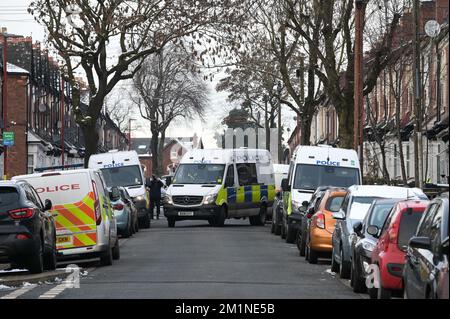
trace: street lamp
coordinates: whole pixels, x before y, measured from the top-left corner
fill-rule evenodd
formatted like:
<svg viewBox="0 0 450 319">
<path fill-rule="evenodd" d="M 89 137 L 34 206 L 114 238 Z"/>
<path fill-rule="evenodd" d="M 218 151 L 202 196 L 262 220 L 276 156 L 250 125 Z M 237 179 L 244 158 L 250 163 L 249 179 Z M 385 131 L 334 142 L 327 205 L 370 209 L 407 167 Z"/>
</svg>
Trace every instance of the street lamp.
<svg viewBox="0 0 450 319">
<path fill-rule="evenodd" d="M 131 150 L 131 123 L 132 121 L 136 121 L 136 119 L 134 119 L 130 118 L 128 122 L 128 150 Z"/>
<path fill-rule="evenodd" d="M 278 163 L 281 163 L 282 161 L 283 154 L 282 145 L 282 141 L 281 114 L 281 97 L 282 89 L 283 89 L 281 81 L 278 81 L 277 85 L 278 101 L 278 149 Z"/>
</svg>

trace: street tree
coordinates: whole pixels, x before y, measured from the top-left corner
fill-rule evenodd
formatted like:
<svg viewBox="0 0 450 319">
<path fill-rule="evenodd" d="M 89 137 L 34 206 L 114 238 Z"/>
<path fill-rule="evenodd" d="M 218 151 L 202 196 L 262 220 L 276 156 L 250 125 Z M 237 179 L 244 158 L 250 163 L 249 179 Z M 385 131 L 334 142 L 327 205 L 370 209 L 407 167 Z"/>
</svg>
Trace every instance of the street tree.
<svg viewBox="0 0 450 319">
<path fill-rule="evenodd" d="M 223 1 L 213 0 L 102 0 L 32 0 L 28 10 L 47 31 L 49 44 L 63 60 L 63 70 L 72 90 L 72 106 L 76 121 L 84 133 L 86 144 L 85 166 L 87 165 L 90 155 L 97 152 L 98 136 L 96 124 L 106 97 L 120 81 L 131 79 L 142 66 L 146 57 L 160 52 L 165 45 L 185 36 L 200 33 L 218 22 L 225 25 L 238 17 L 242 8 L 241 1 L 235 0 Z M 80 70 L 87 80 L 90 93 L 88 112 L 83 114 L 80 108 L 80 90 L 76 75 Z"/>
<path fill-rule="evenodd" d="M 135 94 L 131 94 L 131 99 L 139 108 L 141 116 L 150 122 L 151 137 L 152 169 L 154 174 L 163 175 L 162 159 L 164 143 L 167 128 L 177 119 L 191 120 L 196 117 L 202 117 L 208 101 L 207 87 L 199 73 L 192 55 L 181 45 L 170 44 L 156 54 L 147 58 L 142 65 L 141 69 L 137 72 L 133 80 Z"/>
</svg>

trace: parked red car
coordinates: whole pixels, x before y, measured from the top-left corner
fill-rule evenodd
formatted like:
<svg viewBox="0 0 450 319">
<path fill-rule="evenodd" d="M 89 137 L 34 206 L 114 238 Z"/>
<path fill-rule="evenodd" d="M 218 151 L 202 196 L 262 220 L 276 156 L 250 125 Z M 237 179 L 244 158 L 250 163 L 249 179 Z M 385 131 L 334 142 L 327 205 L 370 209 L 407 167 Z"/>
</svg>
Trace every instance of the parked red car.
<svg viewBox="0 0 450 319">
<path fill-rule="evenodd" d="M 392 293 L 402 293 L 403 289 L 402 276 L 406 253 L 409 241 L 414 235 L 423 213 L 428 205 L 428 201 L 415 201 L 410 200 L 398 202 L 392 209 L 381 231 L 375 226 L 370 226 L 367 232 L 376 237 L 379 235 L 379 239 L 371 255 L 371 263 L 377 266 L 379 270 L 378 274 L 379 284 L 379 288 L 369 288 L 370 298 L 389 299 Z"/>
</svg>

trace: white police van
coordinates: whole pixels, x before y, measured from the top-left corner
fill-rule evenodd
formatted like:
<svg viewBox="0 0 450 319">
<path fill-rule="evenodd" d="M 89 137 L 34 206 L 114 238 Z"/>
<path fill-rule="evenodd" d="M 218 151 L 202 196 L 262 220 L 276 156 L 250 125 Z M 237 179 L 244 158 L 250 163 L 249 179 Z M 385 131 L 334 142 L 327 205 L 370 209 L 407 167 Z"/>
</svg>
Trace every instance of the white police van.
<svg viewBox="0 0 450 319">
<path fill-rule="evenodd" d="M 132 198 L 135 205 L 138 211 L 138 215 L 140 226 L 144 228 L 150 228 L 150 221 L 149 206 L 150 208 L 149 195 L 145 183 L 145 176 L 136 151 L 122 151 L 112 150 L 107 153 L 95 154 L 90 157 L 88 167 L 93 168 L 101 169 L 107 186 L 108 187 L 118 186 L 125 187 Z"/>
<path fill-rule="evenodd" d="M 251 225 L 260 226 L 264 225 L 267 211 L 271 211 L 275 195 L 275 187 L 273 167 L 270 153 L 266 150 L 250 149 L 243 148 L 241 149 L 216 149 L 194 150 L 187 152 L 182 159 L 173 178 L 173 182 L 167 190 L 164 203 L 164 213 L 167 218 L 169 227 L 174 227 L 176 221 L 191 219 L 196 220 L 208 220 L 210 224 L 219 227 L 223 226 L 226 218 L 249 218 Z"/>
<path fill-rule="evenodd" d="M 334 148 L 328 145 L 308 146 L 300 145 L 294 151 L 291 160 L 287 179 L 282 180 L 283 202 L 283 232 L 286 236 L 286 242 L 294 242 L 302 220 L 302 215 L 299 211 L 300 207 L 304 206 L 311 198 L 316 189 L 321 186 L 349 187 L 353 185 L 360 185 L 362 181 L 361 171 L 358 156 L 355 151 L 350 149 Z"/>
</svg>

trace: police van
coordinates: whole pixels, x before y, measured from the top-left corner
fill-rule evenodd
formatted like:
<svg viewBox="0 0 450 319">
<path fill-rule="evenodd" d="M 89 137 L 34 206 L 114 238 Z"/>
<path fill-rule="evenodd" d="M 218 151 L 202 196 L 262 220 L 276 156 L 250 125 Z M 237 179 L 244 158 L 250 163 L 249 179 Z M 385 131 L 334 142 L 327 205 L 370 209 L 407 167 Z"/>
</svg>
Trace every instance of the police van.
<svg viewBox="0 0 450 319">
<path fill-rule="evenodd" d="M 102 265 L 111 265 L 113 259 L 120 259 L 120 253 L 116 219 L 111 206 L 109 194 L 103 179 L 101 171 L 90 169 L 81 169 L 77 170 L 56 171 L 17 176 L 11 179 L 16 180 L 25 180 L 35 188 L 37 193 L 43 197 L 51 200 L 53 205 L 50 212 L 55 217 L 57 250 L 59 258 L 86 258 L 99 257 Z"/>
<path fill-rule="evenodd" d="M 168 187 L 164 202 L 164 213 L 168 221 L 168 227 L 174 227 L 176 221 L 185 220 L 208 220 L 211 225 L 219 227 L 223 226 L 226 219 L 233 218 L 249 218 L 251 225 L 264 225 L 267 211 L 272 209 L 275 193 L 274 175 L 271 155 L 267 150 L 243 149 L 221 149 L 193 150 L 186 153 L 178 166 L 171 185 Z"/>
<path fill-rule="evenodd" d="M 282 232 L 286 237 L 286 241 L 290 243 L 294 242 L 302 221 L 301 207 L 306 207 L 316 189 L 320 186 L 331 186 L 348 188 L 353 185 L 358 185 L 362 183 L 362 179 L 359 161 L 357 153 L 353 150 L 348 149 L 336 148 L 326 145 L 320 145 L 316 146 L 298 146 L 294 151 L 291 160 L 287 178 L 282 180 L 283 202 Z"/>
<path fill-rule="evenodd" d="M 87 167 L 99 169 L 102 171 L 107 187 L 111 187 L 116 186 L 125 187 L 132 198 L 138 212 L 139 223 L 142 228 L 150 228 L 150 219 L 149 208 L 150 206 L 149 195 L 146 189 L 145 182 L 145 176 L 136 151 L 121 151 L 113 150 L 106 153 L 96 154 L 91 156 Z"/>
</svg>

